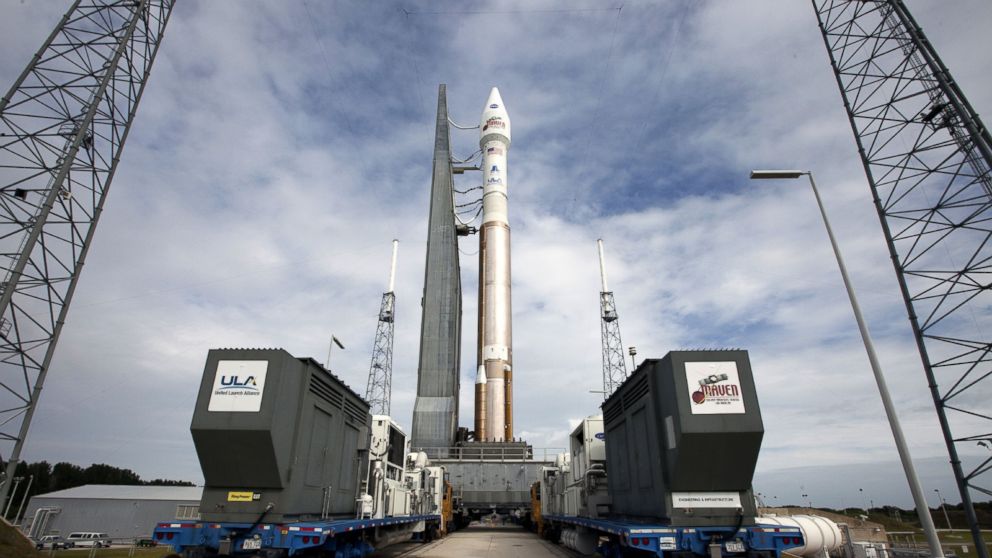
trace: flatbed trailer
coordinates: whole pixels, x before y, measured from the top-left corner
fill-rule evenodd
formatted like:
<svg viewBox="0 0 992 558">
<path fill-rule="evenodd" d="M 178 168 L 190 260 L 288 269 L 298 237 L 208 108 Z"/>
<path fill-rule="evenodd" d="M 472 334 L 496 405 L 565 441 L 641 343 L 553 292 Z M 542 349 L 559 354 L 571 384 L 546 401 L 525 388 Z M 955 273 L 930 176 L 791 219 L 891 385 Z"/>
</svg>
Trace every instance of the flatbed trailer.
<svg viewBox="0 0 992 558">
<path fill-rule="evenodd" d="M 775 525 L 758 525 L 742 527 L 713 526 L 679 527 L 614 519 L 590 518 L 575 516 L 543 515 L 545 534 L 551 529 L 553 539 L 564 529 L 578 527 L 607 536 L 609 541 L 598 546 L 598 551 L 603 555 L 609 557 L 629 555 L 630 550 L 643 552 L 645 556 L 656 556 L 660 558 L 689 558 L 694 555 L 714 558 L 744 556 L 751 558 L 762 556 L 780 558 L 783 550 L 803 546 L 804 538 L 799 528 Z"/>
<path fill-rule="evenodd" d="M 358 558 L 376 551 L 371 541 L 380 530 L 390 531 L 424 522 L 423 536 L 427 541 L 438 531 L 441 515 L 404 516 L 375 519 L 332 519 L 317 521 L 274 524 L 261 523 L 199 522 L 159 522 L 153 532 L 153 539 L 160 544 L 171 545 L 175 551 L 186 558 L 216 555 L 282 557 L 305 556 L 311 553 L 329 553 L 336 558 Z"/>
</svg>

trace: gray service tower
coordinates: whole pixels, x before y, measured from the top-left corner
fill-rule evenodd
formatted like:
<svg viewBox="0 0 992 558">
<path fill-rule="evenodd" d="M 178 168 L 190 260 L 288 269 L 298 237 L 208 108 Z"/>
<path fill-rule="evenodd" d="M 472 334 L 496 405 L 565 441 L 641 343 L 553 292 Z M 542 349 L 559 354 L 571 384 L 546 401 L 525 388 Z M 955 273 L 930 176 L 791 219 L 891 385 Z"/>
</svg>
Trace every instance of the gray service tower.
<svg viewBox="0 0 992 558">
<path fill-rule="evenodd" d="M 453 201 L 453 188 L 449 130 L 445 84 L 439 85 L 432 181 L 422 314 L 417 393 L 412 420 L 411 448 L 449 448 L 455 444 L 459 413 L 461 318 L 461 296 L 460 269 Z"/>
</svg>

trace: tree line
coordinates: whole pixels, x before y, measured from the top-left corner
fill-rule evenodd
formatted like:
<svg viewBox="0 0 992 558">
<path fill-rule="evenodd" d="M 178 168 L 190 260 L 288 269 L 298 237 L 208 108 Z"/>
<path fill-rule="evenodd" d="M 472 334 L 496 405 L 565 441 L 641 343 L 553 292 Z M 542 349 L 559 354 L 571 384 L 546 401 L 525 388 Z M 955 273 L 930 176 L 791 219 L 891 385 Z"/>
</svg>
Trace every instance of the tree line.
<svg viewBox="0 0 992 558">
<path fill-rule="evenodd" d="M 90 484 L 117 485 L 193 486 L 193 482 L 164 479 L 142 480 L 138 474 L 129 469 L 124 469 L 105 464 L 93 464 L 85 468 L 68 462 L 60 462 L 53 465 L 46 461 L 32 463 L 22 462 L 18 464 L 13 481 L 17 484 L 16 495 L 12 484 L 12 514 L 24 497 L 26 489 L 28 501 L 32 496 Z"/>
</svg>

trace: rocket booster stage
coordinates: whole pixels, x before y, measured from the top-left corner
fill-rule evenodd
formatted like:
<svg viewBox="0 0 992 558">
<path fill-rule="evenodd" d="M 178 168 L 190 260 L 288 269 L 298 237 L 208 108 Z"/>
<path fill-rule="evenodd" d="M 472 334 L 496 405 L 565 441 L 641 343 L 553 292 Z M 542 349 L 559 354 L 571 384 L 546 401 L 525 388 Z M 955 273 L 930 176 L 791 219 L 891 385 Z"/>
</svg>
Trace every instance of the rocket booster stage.
<svg viewBox="0 0 992 558">
<path fill-rule="evenodd" d="M 510 121 L 497 88 L 493 87 L 482 114 L 480 129 L 480 147 L 482 151 L 483 193 L 482 223 L 479 234 L 478 372 L 475 397 L 475 439 L 481 441 L 504 441 L 512 439 L 512 342 L 511 309 L 510 229 L 508 220 L 507 177 L 506 161 L 511 139 Z"/>
</svg>

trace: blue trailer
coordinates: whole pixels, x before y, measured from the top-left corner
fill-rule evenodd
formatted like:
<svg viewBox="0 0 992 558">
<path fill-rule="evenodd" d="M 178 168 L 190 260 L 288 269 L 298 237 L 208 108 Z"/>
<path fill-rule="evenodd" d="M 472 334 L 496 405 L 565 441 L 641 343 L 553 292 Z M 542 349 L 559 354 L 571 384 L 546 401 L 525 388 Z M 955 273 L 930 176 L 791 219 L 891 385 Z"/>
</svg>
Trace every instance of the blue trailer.
<svg viewBox="0 0 992 558">
<path fill-rule="evenodd" d="M 775 525 L 757 525 L 737 528 L 720 526 L 700 527 L 679 527 L 610 519 L 555 515 L 543 515 L 546 534 L 550 525 L 552 538 L 559 538 L 563 530 L 583 529 L 600 540 L 605 537 L 606 541 L 598 545 L 597 552 L 606 557 L 628 556 L 634 550 L 640 554 L 662 558 L 687 557 L 691 555 L 716 557 L 741 556 L 753 557 L 764 556 L 779 558 L 784 550 L 803 546 L 804 538 L 799 528 Z"/>
<path fill-rule="evenodd" d="M 374 543 L 378 535 L 412 530 L 417 523 L 425 523 L 418 534 L 425 540 L 432 538 L 440 522 L 440 515 L 418 515 L 372 519 L 332 519 L 321 521 L 275 524 L 190 522 L 158 523 L 152 535 L 156 543 L 173 546 L 174 550 L 185 558 L 196 558 L 216 555 L 245 556 L 303 556 L 320 553 L 338 558 L 358 558 L 376 551 Z"/>
</svg>

